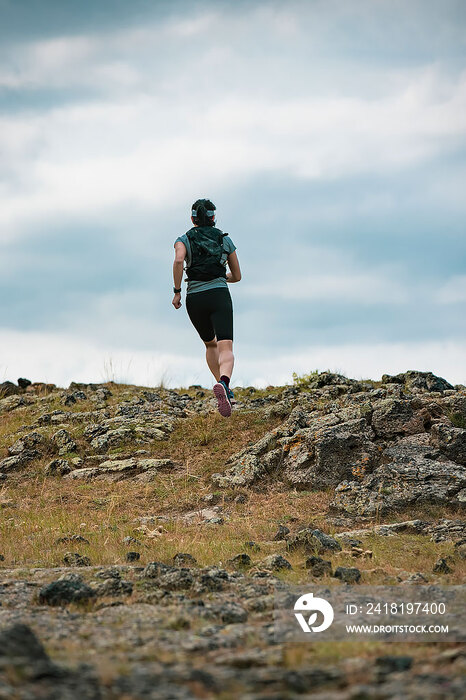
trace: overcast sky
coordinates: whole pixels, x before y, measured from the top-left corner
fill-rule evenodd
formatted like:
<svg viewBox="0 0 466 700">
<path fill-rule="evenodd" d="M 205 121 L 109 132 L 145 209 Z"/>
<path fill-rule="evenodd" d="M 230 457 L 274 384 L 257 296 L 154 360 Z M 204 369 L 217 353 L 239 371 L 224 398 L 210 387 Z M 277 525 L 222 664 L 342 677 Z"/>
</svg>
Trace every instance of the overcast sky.
<svg viewBox="0 0 466 700">
<path fill-rule="evenodd" d="M 142 0 L 0 0 L 0 381 L 25 376 L 32 380 L 56 382 L 118 380 L 153 385 L 162 379 L 173 386 L 212 382 L 204 361 L 204 348 L 182 307 L 178 312 L 171 306 L 173 241 L 190 227 L 190 204 L 199 197 L 210 197 L 217 205 L 219 226 L 232 235 L 243 272 L 243 281 L 230 287 L 234 303 L 236 366 L 232 383 L 261 385 L 291 381 L 291 374 L 329 368 L 360 378 L 414 369 L 431 370 L 455 383 L 466 383 L 466 138 L 466 4 L 460 0 L 333 0 L 214 2 Z"/>
</svg>

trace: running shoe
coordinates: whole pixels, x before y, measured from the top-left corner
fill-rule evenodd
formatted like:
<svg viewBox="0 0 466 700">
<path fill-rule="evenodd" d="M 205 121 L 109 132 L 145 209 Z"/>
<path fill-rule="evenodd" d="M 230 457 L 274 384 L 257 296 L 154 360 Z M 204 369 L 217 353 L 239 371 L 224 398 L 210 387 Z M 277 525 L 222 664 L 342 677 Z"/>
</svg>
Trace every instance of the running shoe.
<svg viewBox="0 0 466 700">
<path fill-rule="evenodd" d="M 222 380 L 214 385 L 213 392 L 217 400 L 219 414 L 220 413 L 222 416 L 227 417 L 231 416 L 232 407 L 231 402 L 232 397 L 233 399 L 233 393 L 226 384 Z"/>
</svg>

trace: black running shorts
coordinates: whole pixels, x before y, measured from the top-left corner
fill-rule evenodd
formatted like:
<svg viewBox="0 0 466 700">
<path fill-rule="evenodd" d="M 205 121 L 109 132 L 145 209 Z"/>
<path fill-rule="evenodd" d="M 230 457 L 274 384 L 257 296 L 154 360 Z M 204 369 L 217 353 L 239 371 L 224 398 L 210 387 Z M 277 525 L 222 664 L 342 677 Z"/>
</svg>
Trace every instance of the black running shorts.
<svg viewBox="0 0 466 700">
<path fill-rule="evenodd" d="M 220 287 L 199 292 L 191 293 L 186 295 L 186 308 L 190 319 L 201 338 L 204 342 L 212 341 L 215 337 L 219 340 L 233 340 L 233 312 L 231 296 L 228 288 L 224 287 Z"/>
</svg>

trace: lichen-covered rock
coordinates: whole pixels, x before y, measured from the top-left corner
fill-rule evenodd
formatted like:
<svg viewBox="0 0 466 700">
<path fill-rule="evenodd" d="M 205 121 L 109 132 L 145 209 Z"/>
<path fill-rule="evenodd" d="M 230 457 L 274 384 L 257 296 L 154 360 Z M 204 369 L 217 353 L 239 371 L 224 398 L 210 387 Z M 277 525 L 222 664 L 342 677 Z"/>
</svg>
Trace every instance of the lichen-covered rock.
<svg viewBox="0 0 466 700">
<path fill-rule="evenodd" d="M 361 578 L 361 574 L 360 570 L 354 567 L 346 567 L 338 566 L 334 573 L 334 577 L 339 579 L 343 582 L 350 584 L 359 582 Z"/>
<path fill-rule="evenodd" d="M 70 566 L 76 566 L 81 567 L 90 566 L 91 562 L 89 557 L 76 552 L 66 552 L 63 558 L 64 563 Z"/>
<path fill-rule="evenodd" d="M 408 390 L 415 391 L 415 390 L 429 392 L 442 392 L 453 389 L 452 385 L 444 379 L 435 375 L 431 372 L 424 372 L 413 370 L 407 370 L 409 371 L 392 376 L 385 374 L 382 377 L 382 383 L 393 383 L 404 384 Z"/>
<path fill-rule="evenodd" d="M 277 571 L 284 569 L 291 569 L 292 567 L 289 561 L 282 556 L 278 554 L 274 554 L 267 556 L 261 563 L 261 567 L 272 570 Z"/>
<path fill-rule="evenodd" d="M 19 454 L 4 458 L 3 460 L 0 460 L 0 469 L 2 473 L 12 471 L 21 468 L 38 457 L 39 453 L 36 451 L 31 451 L 25 450 Z"/>
<path fill-rule="evenodd" d="M 0 399 L 0 414 L 9 412 L 14 410 L 20 407 L 25 406 L 32 403 L 32 400 L 28 397 L 17 395 L 6 396 L 5 398 Z"/>
<path fill-rule="evenodd" d="M 378 402 L 374 406 L 371 423 L 373 429 L 378 437 L 390 438 L 400 435 L 409 435 L 424 432 L 425 430 L 423 413 L 415 411 L 409 401 L 389 398 Z"/>
<path fill-rule="evenodd" d="M 54 459 L 46 466 L 45 471 L 46 476 L 63 476 L 71 472 L 72 468 L 67 460 L 63 459 Z"/>
<path fill-rule="evenodd" d="M 356 468 L 363 464 L 365 470 L 370 471 L 378 464 L 379 452 L 373 442 L 374 434 L 364 419 L 355 419 L 329 426 L 322 420 L 313 427 L 297 432 L 289 443 L 285 443 L 284 477 L 292 486 L 319 488 L 325 488 L 330 485 L 337 485 L 342 479 L 350 478 Z"/>
<path fill-rule="evenodd" d="M 174 565 L 180 567 L 191 567 L 197 565 L 197 560 L 191 554 L 187 553 L 176 553 L 173 558 Z"/>
<path fill-rule="evenodd" d="M 135 477 L 143 474 L 155 477 L 159 469 L 171 469 L 174 465 L 170 459 L 143 459 L 131 458 L 123 460 L 109 460 L 102 462 L 98 467 L 87 467 L 73 470 L 64 477 L 68 479 L 83 479 L 87 480 L 96 479 L 111 481 L 117 481 L 131 477 Z"/>
<path fill-rule="evenodd" d="M 455 427 L 442 423 L 432 425 L 431 436 L 432 443 L 437 446 L 441 452 L 452 461 L 462 465 L 466 465 L 466 429 Z"/>
<path fill-rule="evenodd" d="M 308 557 L 305 561 L 305 568 L 309 570 L 309 574 L 314 577 L 319 578 L 328 575 L 332 575 L 332 566 L 330 561 L 325 560 L 318 556 L 313 556 Z"/>
<path fill-rule="evenodd" d="M 76 580 L 57 580 L 43 586 L 40 590 L 38 596 L 39 603 L 54 606 L 62 605 L 73 602 L 83 602 L 95 597 L 95 593 L 93 589 L 82 581 Z"/>
<path fill-rule="evenodd" d="M 64 454 L 75 452 L 77 448 L 76 442 L 73 439 L 68 431 L 64 429 L 60 429 L 52 436 L 52 440 L 58 448 L 58 452 L 59 456 L 66 455 Z"/>
<path fill-rule="evenodd" d="M 414 504 L 436 504 L 461 505 L 461 493 L 466 487 L 466 468 L 453 462 L 447 461 L 443 462 L 432 459 L 418 447 L 413 447 L 410 451 L 406 446 L 402 449 L 396 446 L 386 451 L 390 462 L 381 466 L 372 474 L 366 476 L 360 481 L 343 482 L 336 487 L 333 506 L 353 514 L 370 516 L 399 510 Z"/>
<path fill-rule="evenodd" d="M 339 542 L 334 538 L 318 529 L 308 528 L 304 528 L 291 535 L 287 538 L 287 549 L 290 551 L 301 550 L 305 553 L 313 553 L 322 554 L 331 551 L 341 551 L 342 548 Z"/>
<path fill-rule="evenodd" d="M 18 455 L 24 452 L 34 453 L 38 454 L 43 449 L 47 442 L 46 438 L 41 434 L 35 431 L 20 438 L 11 446 L 7 449 L 10 455 Z"/>
</svg>

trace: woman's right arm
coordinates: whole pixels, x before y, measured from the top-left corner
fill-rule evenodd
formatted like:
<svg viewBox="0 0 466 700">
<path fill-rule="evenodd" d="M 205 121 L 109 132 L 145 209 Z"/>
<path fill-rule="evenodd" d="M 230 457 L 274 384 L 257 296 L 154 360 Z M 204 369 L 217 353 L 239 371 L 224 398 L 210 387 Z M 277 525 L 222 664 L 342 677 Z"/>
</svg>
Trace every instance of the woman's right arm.
<svg viewBox="0 0 466 700">
<path fill-rule="evenodd" d="M 241 272 L 239 262 L 237 256 L 236 251 L 234 251 L 228 255 L 227 260 L 230 271 L 226 276 L 226 281 L 232 283 L 241 281 Z"/>
</svg>

